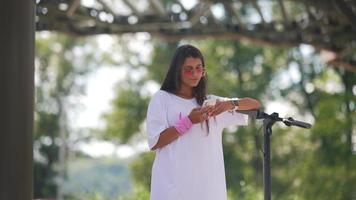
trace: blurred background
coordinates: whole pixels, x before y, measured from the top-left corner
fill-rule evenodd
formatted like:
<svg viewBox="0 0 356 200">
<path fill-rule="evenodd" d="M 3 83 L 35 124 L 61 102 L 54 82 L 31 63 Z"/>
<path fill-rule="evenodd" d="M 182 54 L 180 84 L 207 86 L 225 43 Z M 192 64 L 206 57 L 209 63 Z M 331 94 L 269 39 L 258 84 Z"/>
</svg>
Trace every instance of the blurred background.
<svg viewBox="0 0 356 200">
<path fill-rule="evenodd" d="M 34 143 L 34 198 L 82 200 L 144 200 L 149 199 L 150 175 L 154 152 L 149 151 L 146 140 L 145 125 L 146 109 L 151 96 L 158 90 L 177 46 L 188 43 L 196 46 L 204 53 L 207 72 L 209 93 L 230 97 L 252 97 L 260 100 L 266 113 L 278 112 L 281 117 L 290 117 L 313 124 L 312 129 L 307 130 L 278 124 L 274 126 L 271 140 L 272 170 L 272 198 L 283 200 L 307 200 L 311 199 L 356 200 L 356 115 L 355 111 L 356 77 L 356 2 L 349 0 L 302 1 L 286 0 L 231 0 L 131 0 L 36 0 L 36 36 L 35 79 L 36 93 Z M 262 148 L 262 121 L 251 120 L 249 126 L 225 131 L 223 138 L 225 166 L 229 199 L 253 200 L 263 199 Z"/>
</svg>

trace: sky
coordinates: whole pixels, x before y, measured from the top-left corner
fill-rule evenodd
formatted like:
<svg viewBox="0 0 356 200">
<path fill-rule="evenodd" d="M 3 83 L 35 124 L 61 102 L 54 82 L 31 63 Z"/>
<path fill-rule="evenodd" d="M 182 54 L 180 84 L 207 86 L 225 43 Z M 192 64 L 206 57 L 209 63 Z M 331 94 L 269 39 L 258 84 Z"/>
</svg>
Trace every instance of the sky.
<svg viewBox="0 0 356 200">
<path fill-rule="evenodd" d="M 88 82 L 86 90 L 86 95 L 82 96 L 80 101 L 82 105 L 81 111 L 77 112 L 75 117 L 73 119 L 72 127 L 76 129 L 83 128 L 102 128 L 105 124 L 101 117 L 103 113 L 110 111 L 110 102 L 115 97 L 114 90 L 115 84 L 124 76 L 125 72 L 121 68 L 105 67 L 100 68 L 89 76 Z M 115 146 L 114 144 L 108 141 L 104 141 L 93 139 L 88 142 L 82 142 L 78 143 L 77 148 L 93 157 L 110 156 L 116 156 L 120 158 L 127 158 L 141 152 L 150 151 L 145 141 L 141 141 L 137 143 L 128 145 L 129 144 Z"/>
<path fill-rule="evenodd" d="M 123 66 L 101 66 L 90 74 L 88 78 L 85 93 L 77 101 L 79 102 L 78 109 L 73 110 L 70 114 L 70 123 L 71 128 L 77 130 L 83 128 L 102 128 L 105 126 L 105 122 L 101 117 L 103 113 L 110 112 L 111 106 L 111 102 L 115 97 L 114 89 L 116 84 L 127 76 L 129 75 L 135 79 L 140 79 L 140 72 L 136 72 L 128 71 L 127 67 Z M 126 158 L 134 155 L 137 153 L 150 150 L 145 140 L 126 145 L 115 145 L 108 141 L 102 141 L 95 139 L 93 139 L 88 142 L 82 142 L 77 145 L 77 148 L 93 157 L 108 156 L 116 155 L 120 158 Z M 145 62 L 149 62 L 149 57 L 151 50 L 151 46 L 146 42 L 151 39 L 147 33 L 139 33 L 132 36 L 132 41 L 129 42 L 129 47 L 131 50 L 140 52 L 140 59 Z M 107 35 L 101 35 L 96 37 L 101 51 L 115 52 L 112 44 L 116 41 Z M 152 85 L 147 90 L 157 90 L 156 86 Z"/>
<path fill-rule="evenodd" d="M 100 118 L 100 116 L 102 113 L 110 110 L 110 101 L 114 98 L 114 94 L 113 90 L 115 85 L 120 79 L 120 74 L 123 74 L 122 70 L 118 68 L 110 67 L 102 67 L 90 75 L 87 83 L 86 90 L 86 94 L 80 98 L 80 103 L 83 105 L 81 110 L 77 114 L 76 118 L 73 118 L 74 121 L 72 125 L 76 128 L 80 128 L 91 127 L 91 128 L 98 127 L 103 127 L 104 123 Z"/>
</svg>

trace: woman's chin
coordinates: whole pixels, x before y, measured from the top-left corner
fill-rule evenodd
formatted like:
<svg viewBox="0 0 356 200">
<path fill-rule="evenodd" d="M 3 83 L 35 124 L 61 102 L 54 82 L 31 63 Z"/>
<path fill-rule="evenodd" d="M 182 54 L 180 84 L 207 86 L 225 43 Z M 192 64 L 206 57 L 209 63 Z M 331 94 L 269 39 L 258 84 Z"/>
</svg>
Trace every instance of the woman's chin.
<svg viewBox="0 0 356 200">
<path fill-rule="evenodd" d="M 197 87 L 199 83 L 200 82 L 191 84 L 191 87 Z"/>
</svg>

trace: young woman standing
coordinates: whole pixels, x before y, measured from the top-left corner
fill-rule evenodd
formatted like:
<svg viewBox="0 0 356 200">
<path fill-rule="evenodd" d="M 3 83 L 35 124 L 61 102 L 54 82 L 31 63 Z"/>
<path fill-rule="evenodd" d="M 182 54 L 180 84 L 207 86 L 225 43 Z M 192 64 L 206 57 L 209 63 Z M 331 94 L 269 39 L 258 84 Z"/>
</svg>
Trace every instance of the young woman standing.
<svg viewBox="0 0 356 200">
<path fill-rule="evenodd" d="M 156 151 L 156 155 L 152 169 L 151 192 L 151 200 L 227 200 L 222 143 L 222 132 L 224 128 L 233 125 L 247 125 L 247 116 L 234 111 L 243 110 L 258 109 L 260 105 L 259 101 L 249 98 L 229 99 L 206 94 L 206 86 L 207 82 L 203 55 L 197 48 L 191 45 L 184 45 L 177 48 L 164 81 L 159 91 L 151 98 L 147 113 L 147 127 L 149 148 Z M 216 100 L 216 105 L 203 106 L 204 100 Z"/>
</svg>

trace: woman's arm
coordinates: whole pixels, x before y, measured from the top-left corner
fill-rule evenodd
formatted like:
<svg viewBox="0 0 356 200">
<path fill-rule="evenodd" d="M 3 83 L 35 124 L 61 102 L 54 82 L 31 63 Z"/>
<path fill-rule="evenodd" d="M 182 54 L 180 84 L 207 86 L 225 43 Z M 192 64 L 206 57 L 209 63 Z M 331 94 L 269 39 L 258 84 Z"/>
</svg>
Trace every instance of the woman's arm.
<svg viewBox="0 0 356 200">
<path fill-rule="evenodd" d="M 175 140 L 180 136 L 180 135 L 177 130 L 173 127 L 171 127 L 166 129 L 160 134 L 160 135 L 158 140 L 156 144 L 151 150 L 155 150 L 163 147 Z"/>
<path fill-rule="evenodd" d="M 261 105 L 260 102 L 252 98 L 241 98 L 240 100 L 239 98 L 238 105 L 239 103 L 238 108 L 238 110 L 254 110 L 259 109 Z"/>
<path fill-rule="evenodd" d="M 151 150 L 155 150 L 163 147 L 169 144 L 175 140 L 182 135 L 177 131 L 175 127 L 170 127 L 161 132 L 161 133 L 157 142 L 151 149 Z M 192 109 L 192 110 L 188 116 L 189 119 L 192 123 L 193 124 L 199 123 L 206 120 L 208 117 L 208 113 L 212 108 L 213 107 L 208 107 L 202 108 L 198 107 L 200 108 L 196 108 Z"/>
<path fill-rule="evenodd" d="M 214 108 L 209 115 L 210 116 L 214 116 L 218 115 L 223 112 L 233 110 L 235 109 L 235 105 L 232 100 L 227 100 L 229 101 L 217 101 Z M 261 105 L 260 102 L 252 98 L 242 98 L 238 100 L 238 106 L 237 110 L 254 110 L 259 109 Z"/>
</svg>

